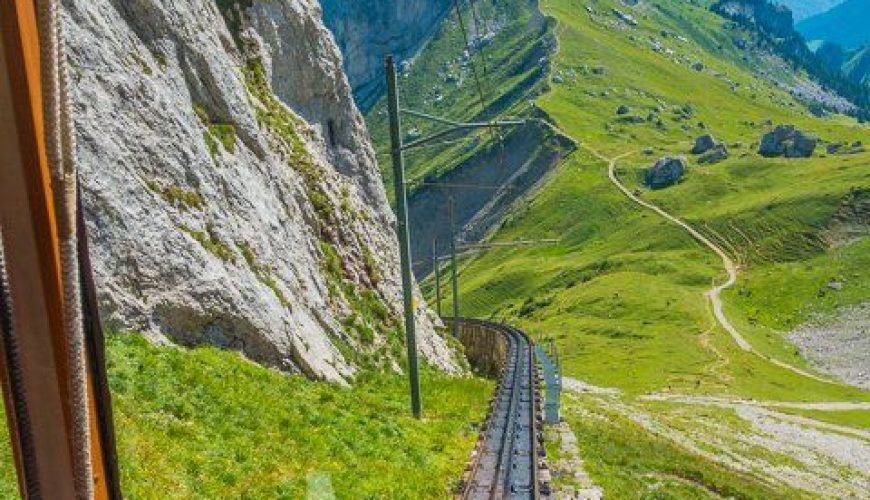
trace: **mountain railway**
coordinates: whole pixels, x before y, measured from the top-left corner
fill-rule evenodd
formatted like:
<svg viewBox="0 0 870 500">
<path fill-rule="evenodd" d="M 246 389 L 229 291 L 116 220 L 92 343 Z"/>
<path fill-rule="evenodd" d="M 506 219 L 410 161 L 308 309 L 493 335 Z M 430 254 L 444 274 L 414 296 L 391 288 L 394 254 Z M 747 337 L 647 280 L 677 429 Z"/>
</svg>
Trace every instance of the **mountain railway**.
<svg viewBox="0 0 870 500">
<path fill-rule="evenodd" d="M 514 499 L 536 499 L 549 497 L 549 485 L 544 477 L 541 459 L 544 455 L 541 430 L 539 387 L 539 379 L 532 343 L 524 332 L 510 326 L 479 320 L 461 319 L 457 322 L 463 332 L 472 329 L 498 334 L 505 344 L 505 355 L 502 361 L 501 377 L 493 399 L 490 413 L 485 423 L 481 436 L 463 480 L 460 498 L 474 500 L 509 498 Z"/>
</svg>

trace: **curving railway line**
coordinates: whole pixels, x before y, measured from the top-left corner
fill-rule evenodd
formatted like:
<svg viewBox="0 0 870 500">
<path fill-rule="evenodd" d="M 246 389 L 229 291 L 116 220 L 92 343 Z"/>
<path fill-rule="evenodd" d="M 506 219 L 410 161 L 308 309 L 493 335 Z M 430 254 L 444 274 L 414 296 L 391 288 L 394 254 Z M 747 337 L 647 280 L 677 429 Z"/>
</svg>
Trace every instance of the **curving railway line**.
<svg viewBox="0 0 870 500">
<path fill-rule="evenodd" d="M 460 326 L 470 326 L 495 332 L 502 336 L 506 346 L 501 378 L 494 397 L 491 410 L 464 481 L 464 486 L 460 499 L 535 499 L 548 497 L 549 485 L 541 480 L 540 461 L 544 455 L 540 431 L 538 385 L 538 374 L 531 342 L 526 334 L 513 327 L 479 320 L 461 319 Z"/>
</svg>

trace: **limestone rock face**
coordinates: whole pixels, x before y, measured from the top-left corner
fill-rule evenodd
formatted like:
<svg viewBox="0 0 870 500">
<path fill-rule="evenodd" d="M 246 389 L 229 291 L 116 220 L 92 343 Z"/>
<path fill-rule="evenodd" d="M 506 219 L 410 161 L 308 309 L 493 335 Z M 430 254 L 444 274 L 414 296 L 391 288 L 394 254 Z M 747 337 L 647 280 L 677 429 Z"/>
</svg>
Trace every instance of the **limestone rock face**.
<svg viewBox="0 0 870 500">
<path fill-rule="evenodd" d="M 765 134 L 762 138 L 759 148 L 759 154 L 766 157 L 772 157 L 783 156 L 789 158 L 806 158 L 811 157 L 818 143 L 818 138 L 804 133 L 797 129 L 792 125 L 779 125 L 772 131 Z"/>
<path fill-rule="evenodd" d="M 333 381 L 350 380 L 361 364 L 378 363 L 397 368 L 402 349 L 400 283 L 393 221 L 361 116 L 354 105 L 338 49 L 323 23 L 316 0 L 250 0 L 221 13 L 213 0 L 63 0 L 64 18 L 73 84 L 79 165 L 101 309 L 105 322 L 115 329 L 144 332 L 156 340 L 172 340 L 186 345 L 209 344 L 236 350 L 264 364 Z M 418 343 L 426 359 L 447 371 L 457 371 L 459 367 L 420 299 Z"/>
<path fill-rule="evenodd" d="M 651 167 L 645 171 L 645 176 L 644 183 L 652 189 L 661 189 L 672 185 L 678 182 L 684 174 L 686 169 L 686 162 L 684 158 L 680 157 L 666 157 L 659 160 Z"/>
<path fill-rule="evenodd" d="M 334 34 L 338 44 L 345 57 L 345 69 L 358 103 L 363 109 L 367 109 L 375 103 L 385 86 L 383 66 L 385 56 L 391 54 L 401 61 L 411 58 L 428 40 L 441 21 L 450 11 L 453 2 L 440 0 L 322 0 L 324 22 Z"/>
</svg>

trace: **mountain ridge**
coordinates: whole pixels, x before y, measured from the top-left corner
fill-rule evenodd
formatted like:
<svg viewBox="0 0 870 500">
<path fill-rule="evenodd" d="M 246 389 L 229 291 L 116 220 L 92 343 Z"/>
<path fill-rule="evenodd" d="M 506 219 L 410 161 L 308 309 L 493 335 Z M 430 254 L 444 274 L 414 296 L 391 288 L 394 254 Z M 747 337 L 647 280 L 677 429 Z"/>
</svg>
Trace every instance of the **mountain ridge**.
<svg viewBox="0 0 870 500">
<path fill-rule="evenodd" d="M 867 28 L 870 21 L 870 0 L 848 0 L 828 11 L 803 20 L 796 24 L 796 29 L 809 40 L 822 40 L 839 44 L 847 49 L 855 49 L 870 42 L 870 29 Z"/>
<path fill-rule="evenodd" d="M 829 10 L 844 2 L 846 0 L 775 0 L 779 3 L 787 6 L 794 13 L 795 21 L 799 22 L 804 19 L 820 14 Z"/>
</svg>

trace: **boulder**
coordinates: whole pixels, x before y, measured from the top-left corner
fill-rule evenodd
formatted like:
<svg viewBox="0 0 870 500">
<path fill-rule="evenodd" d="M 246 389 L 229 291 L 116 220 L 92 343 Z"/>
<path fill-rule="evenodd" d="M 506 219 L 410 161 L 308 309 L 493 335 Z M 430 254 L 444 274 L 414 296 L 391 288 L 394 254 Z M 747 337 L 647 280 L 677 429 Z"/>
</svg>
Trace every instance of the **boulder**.
<svg viewBox="0 0 870 500">
<path fill-rule="evenodd" d="M 651 167 L 645 170 L 644 175 L 644 184 L 653 189 L 661 189 L 672 185 L 678 182 L 684 174 L 686 169 L 686 162 L 685 158 L 679 157 L 666 157 L 659 160 Z"/>
<path fill-rule="evenodd" d="M 624 104 L 620 105 L 615 112 L 619 115 L 624 115 L 628 114 L 631 110 L 629 106 Z"/>
<path fill-rule="evenodd" d="M 718 143 L 711 149 L 701 156 L 698 160 L 698 164 L 711 164 L 723 161 L 729 158 L 728 150 L 726 144 Z"/>
<path fill-rule="evenodd" d="M 613 14 L 621 21 L 628 25 L 632 27 L 638 26 L 638 22 L 633 16 L 622 11 L 618 9 L 612 9 Z"/>
<path fill-rule="evenodd" d="M 814 136 L 808 135 L 796 130 L 793 141 L 790 145 L 786 145 L 785 157 L 789 158 L 807 158 L 811 157 L 818 143 L 818 138 Z"/>
<path fill-rule="evenodd" d="M 638 124 L 645 123 L 645 119 L 643 117 L 636 115 L 622 115 L 616 119 L 619 123 Z"/>
<path fill-rule="evenodd" d="M 693 149 L 691 151 L 692 154 L 702 154 L 707 152 L 714 148 L 718 144 L 712 135 L 708 134 L 704 134 L 696 138 Z"/>
<path fill-rule="evenodd" d="M 761 156 L 768 157 L 807 158 L 811 157 L 818 143 L 818 138 L 814 136 L 806 134 L 797 129 L 792 125 L 779 125 L 774 130 L 763 135 L 758 151 Z"/>
</svg>

